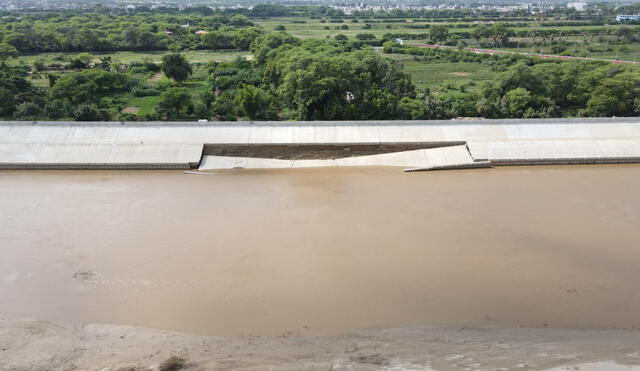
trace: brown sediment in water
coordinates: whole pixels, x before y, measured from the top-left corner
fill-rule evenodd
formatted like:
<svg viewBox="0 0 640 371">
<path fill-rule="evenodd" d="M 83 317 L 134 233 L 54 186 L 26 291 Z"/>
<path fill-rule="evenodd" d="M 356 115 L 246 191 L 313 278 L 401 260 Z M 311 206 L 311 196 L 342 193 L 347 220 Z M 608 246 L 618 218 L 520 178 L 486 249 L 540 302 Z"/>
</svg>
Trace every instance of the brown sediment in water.
<svg viewBox="0 0 640 371">
<path fill-rule="evenodd" d="M 640 236 L 640 165 L 619 166 L 545 167 L 406 174 L 393 169 L 325 169 L 282 171 L 236 171 L 207 176 L 170 172 L 4 172 L 0 184 L 0 315 L 84 322 L 126 324 L 216 335 L 323 335 L 370 327 L 434 324 L 479 324 L 521 326 L 574 326 L 640 328 L 640 290 L 637 286 L 640 252 L 637 241 Z"/>
</svg>

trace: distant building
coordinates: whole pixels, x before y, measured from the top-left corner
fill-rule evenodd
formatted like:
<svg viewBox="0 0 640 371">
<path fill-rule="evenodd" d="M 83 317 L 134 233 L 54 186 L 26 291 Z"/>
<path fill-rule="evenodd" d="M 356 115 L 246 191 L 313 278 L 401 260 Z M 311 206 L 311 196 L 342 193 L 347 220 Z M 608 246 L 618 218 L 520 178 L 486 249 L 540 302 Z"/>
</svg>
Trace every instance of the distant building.
<svg viewBox="0 0 640 371">
<path fill-rule="evenodd" d="M 617 15 L 616 17 L 616 21 L 619 22 L 629 21 L 636 22 L 640 22 L 640 15 Z"/>
<path fill-rule="evenodd" d="M 571 2 L 567 3 L 567 8 L 572 8 L 576 10 L 577 11 L 585 11 L 587 7 L 588 4 L 585 2 Z"/>
</svg>

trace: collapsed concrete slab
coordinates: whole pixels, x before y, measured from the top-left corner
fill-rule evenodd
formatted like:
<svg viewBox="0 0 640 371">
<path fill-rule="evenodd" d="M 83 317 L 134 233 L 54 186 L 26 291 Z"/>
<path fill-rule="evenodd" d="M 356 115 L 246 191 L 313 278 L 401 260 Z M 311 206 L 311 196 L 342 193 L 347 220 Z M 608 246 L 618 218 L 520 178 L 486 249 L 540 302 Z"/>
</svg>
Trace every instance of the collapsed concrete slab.
<svg viewBox="0 0 640 371">
<path fill-rule="evenodd" d="M 465 145 L 451 146 L 362 156 L 347 157 L 331 159 L 296 160 L 222 156 L 204 156 L 200 165 L 199 170 L 239 169 L 237 168 L 252 169 L 297 168 L 331 167 L 393 166 L 405 168 L 410 171 L 454 168 L 489 167 L 491 162 L 484 162 L 476 163 Z"/>
</svg>

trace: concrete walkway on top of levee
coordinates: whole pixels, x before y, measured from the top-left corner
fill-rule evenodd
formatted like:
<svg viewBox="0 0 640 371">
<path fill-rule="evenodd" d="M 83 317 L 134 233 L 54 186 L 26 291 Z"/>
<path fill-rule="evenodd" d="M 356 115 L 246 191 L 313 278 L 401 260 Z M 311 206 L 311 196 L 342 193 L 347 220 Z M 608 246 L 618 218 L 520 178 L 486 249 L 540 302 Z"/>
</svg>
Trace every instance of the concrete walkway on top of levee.
<svg viewBox="0 0 640 371">
<path fill-rule="evenodd" d="M 404 155 L 377 154 L 358 158 L 350 157 L 325 161 L 321 166 L 375 165 L 438 168 L 442 165 L 457 167 L 452 158 L 462 158 L 457 149 L 435 151 L 438 147 L 465 144 L 470 157 L 463 162 L 471 163 L 488 161 L 496 165 L 640 162 L 640 118 L 475 120 L 405 121 L 296 121 L 274 122 L 65 122 L 0 122 L 0 169 L 146 169 L 197 168 L 202 164 L 204 145 L 247 145 L 282 144 L 286 145 L 323 144 L 336 145 L 424 143 L 426 152 L 421 152 L 426 162 L 393 163 L 392 158 L 409 158 Z M 218 160 L 222 167 L 211 166 L 206 168 L 259 167 L 260 159 L 207 158 L 205 162 L 211 164 Z M 298 167 L 307 165 L 320 166 L 318 160 L 298 160 L 281 164 L 275 167 Z M 443 156 L 449 152 L 457 154 Z M 236 166 L 240 162 L 246 166 Z"/>
</svg>

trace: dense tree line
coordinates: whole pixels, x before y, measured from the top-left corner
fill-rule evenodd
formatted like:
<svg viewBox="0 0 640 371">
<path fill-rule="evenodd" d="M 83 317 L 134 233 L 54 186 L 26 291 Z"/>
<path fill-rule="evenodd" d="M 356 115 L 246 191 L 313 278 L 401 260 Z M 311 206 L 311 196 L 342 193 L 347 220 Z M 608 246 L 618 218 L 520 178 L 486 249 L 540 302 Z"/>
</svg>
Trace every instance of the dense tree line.
<svg viewBox="0 0 640 371">
<path fill-rule="evenodd" d="M 574 63 L 546 63 L 529 66 L 521 62 L 501 73 L 495 81 L 483 87 L 477 105 L 479 115 L 486 117 L 556 117 L 561 115 L 602 116 L 630 116 L 640 114 L 640 72 L 635 68 L 586 62 Z"/>
<path fill-rule="evenodd" d="M 416 48 L 389 42 L 385 43 L 384 51 L 390 53 L 406 53 L 433 63 L 466 62 L 486 64 L 498 74 L 495 79 L 475 87 L 460 84 L 445 91 L 417 90 L 399 63 L 365 46 L 361 40 L 300 40 L 282 32 L 258 35 L 251 43 L 252 61 L 241 58 L 228 62 L 212 62 L 203 67 L 191 65 L 180 53 L 164 56 L 160 66 L 148 61 L 133 63 L 125 67 L 113 65 L 107 57 L 96 62 L 91 56 L 77 56 L 82 71 L 50 76 L 48 89 L 34 86 L 29 81 L 30 68 L 7 62 L 18 53 L 10 44 L 0 43 L 0 116 L 25 120 L 48 119 L 105 120 L 132 120 L 137 116 L 122 112 L 126 105 L 123 96 L 145 97 L 156 96 L 156 112 L 141 119 L 189 119 L 202 118 L 224 120 L 252 119 L 349 120 L 385 119 L 446 119 L 463 116 L 495 118 L 518 117 L 627 116 L 640 114 L 640 71 L 634 66 L 614 65 L 601 62 L 569 62 L 518 55 L 481 55 L 453 48 L 447 49 Z M 192 94 L 184 84 L 196 67 L 207 74 L 207 91 L 197 95 Z M 151 76 L 159 71 L 171 79 L 172 83 L 150 84 L 143 76 Z"/>
<path fill-rule="evenodd" d="M 490 118 L 533 118 L 585 116 L 634 116 L 640 114 L 640 71 L 637 67 L 628 65 L 614 65 L 606 62 L 588 61 L 562 61 L 508 54 L 482 55 L 454 49 L 437 49 L 409 47 L 386 42 L 384 51 L 392 53 L 397 52 L 419 55 L 431 62 L 469 62 L 486 64 L 499 73 L 496 79 L 481 86 L 477 93 L 463 92 L 459 94 L 432 94 L 427 90 L 423 96 L 426 105 L 417 105 L 411 116 L 413 118 L 443 119 L 461 116 L 474 116 Z"/>
<path fill-rule="evenodd" d="M 189 7 L 182 10 L 167 8 L 150 9 L 142 7 L 131 10 L 97 8 L 85 11 L 27 12 L 16 13 L 0 18 L 0 42 L 13 46 L 20 52 L 73 52 L 142 51 L 166 50 L 177 51 L 202 49 L 217 50 L 247 50 L 252 42 L 263 33 L 262 29 L 255 27 L 249 17 L 271 17 L 283 15 L 304 15 L 317 18 L 328 17 L 320 22 L 343 23 L 346 16 L 333 8 L 316 6 L 286 6 L 271 4 L 262 4 L 249 9 L 229 9 L 215 10 L 208 7 Z M 424 16 L 428 10 L 406 10 L 398 9 L 391 12 L 351 15 L 352 22 L 357 22 L 356 15 L 364 19 L 363 30 L 377 22 L 412 22 L 405 24 L 407 28 L 425 29 L 425 33 L 401 34 L 406 39 L 428 39 L 433 42 L 456 46 L 462 39 L 474 39 L 486 46 L 513 47 L 508 37 L 533 38 L 533 44 L 542 45 L 560 42 L 568 43 L 567 36 L 582 36 L 592 42 L 594 37 L 617 37 L 620 42 L 631 42 L 640 40 L 640 26 L 630 26 L 617 29 L 585 27 L 597 21 L 584 22 L 570 21 L 540 22 L 545 29 L 528 30 L 524 29 L 513 29 L 530 27 L 531 23 L 515 22 L 508 25 L 499 22 L 492 25 L 474 25 L 468 22 L 437 25 L 414 21 L 429 20 L 421 18 L 410 18 Z M 569 25 L 585 25 L 584 28 L 554 29 L 554 25 Z M 481 14 L 460 10 L 450 10 L 454 13 L 466 12 L 476 20 Z M 348 29 L 348 25 L 342 24 L 336 27 Z M 527 46 L 523 42 L 517 46 Z M 509 18 L 496 18 L 503 21 Z"/>
<path fill-rule="evenodd" d="M 589 44 L 597 41 L 601 44 L 624 44 L 640 41 L 640 26 L 628 26 L 616 28 L 592 28 L 586 29 L 578 28 L 566 30 L 552 29 L 518 30 L 514 29 L 512 24 L 500 23 L 476 25 L 462 31 L 456 29 L 450 25 L 430 25 L 425 23 L 422 27 L 427 31 L 418 33 L 398 32 L 394 33 L 390 32 L 382 36 L 382 41 L 389 41 L 397 39 L 410 40 L 422 40 L 427 39 L 429 42 L 453 46 L 463 43 L 475 41 L 480 47 L 495 47 L 500 48 L 509 47 L 513 48 L 518 47 L 564 45 L 564 50 L 570 45 Z M 583 40 L 568 39 L 572 36 L 578 36 Z M 524 38 L 529 41 L 514 41 L 515 38 Z"/>
<path fill-rule="evenodd" d="M 182 12 L 176 14 L 154 11 L 131 14 L 119 14 L 92 12 L 82 12 L 22 13 L 18 16 L 0 18 L 0 42 L 11 45 L 21 52 L 76 52 L 83 51 L 98 52 L 123 50 L 136 51 L 162 50 L 231 49 L 247 50 L 254 39 L 262 33 L 245 15 L 237 14 L 228 16 L 223 14 L 204 15 Z"/>
<path fill-rule="evenodd" d="M 415 89 L 408 74 L 402 72 L 399 64 L 367 48 L 360 48 L 358 43 L 322 41 L 318 40 L 302 41 L 283 33 L 260 35 L 251 45 L 254 56 L 253 62 L 240 58 L 231 62 L 212 63 L 208 66 L 210 91 L 204 94 L 197 100 L 181 85 L 193 71 L 192 66 L 179 54 L 164 56 L 160 69 L 176 83 L 154 88 L 125 70 L 111 68 L 108 59 L 91 65 L 79 72 L 67 73 L 51 79 L 49 90 L 33 87 L 26 78 L 29 73 L 29 69 L 5 66 L 5 70 L 16 76 L 15 83 L 0 90 L 1 95 L 12 98 L 7 100 L 1 115 L 6 116 L 12 115 L 17 119 L 51 119 L 72 118 L 80 120 L 132 119 L 121 113 L 126 104 L 118 97 L 125 93 L 140 96 L 157 95 L 159 99 L 155 115 L 146 118 L 169 119 L 192 117 L 205 117 L 232 120 L 244 117 L 251 119 L 392 119 L 396 117 L 403 98 L 415 99 Z M 128 66 L 129 71 L 149 70 L 156 69 L 148 63 Z"/>
<path fill-rule="evenodd" d="M 283 118 L 308 120 L 367 119 L 391 119 L 396 116 L 400 102 L 404 97 L 415 98 L 415 89 L 408 75 L 402 72 L 398 64 L 369 49 L 354 49 L 351 44 L 312 40 L 304 42 L 282 33 L 259 36 L 252 46 L 255 57 L 253 63 L 241 60 L 211 65 L 210 83 L 214 92 L 205 105 L 211 108 L 211 114 L 225 120 L 244 116 L 252 119 Z"/>
<path fill-rule="evenodd" d="M 389 41 L 384 43 L 383 52 L 391 54 L 407 54 L 417 56 L 422 56 L 421 60 L 426 62 L 441 63 L 448 62 L 452 63 L 465 62 L 483 63 L 493 65 L 509 66 L 520 61 L 525 61 L 529 64 L 540 63 L 551 63 L 552 61 L 519 54 L 479 54 L 471 51 L 461 50 L 454 48 L 425 48 L 407 45 L 403 45 Z"/>
</svg>

